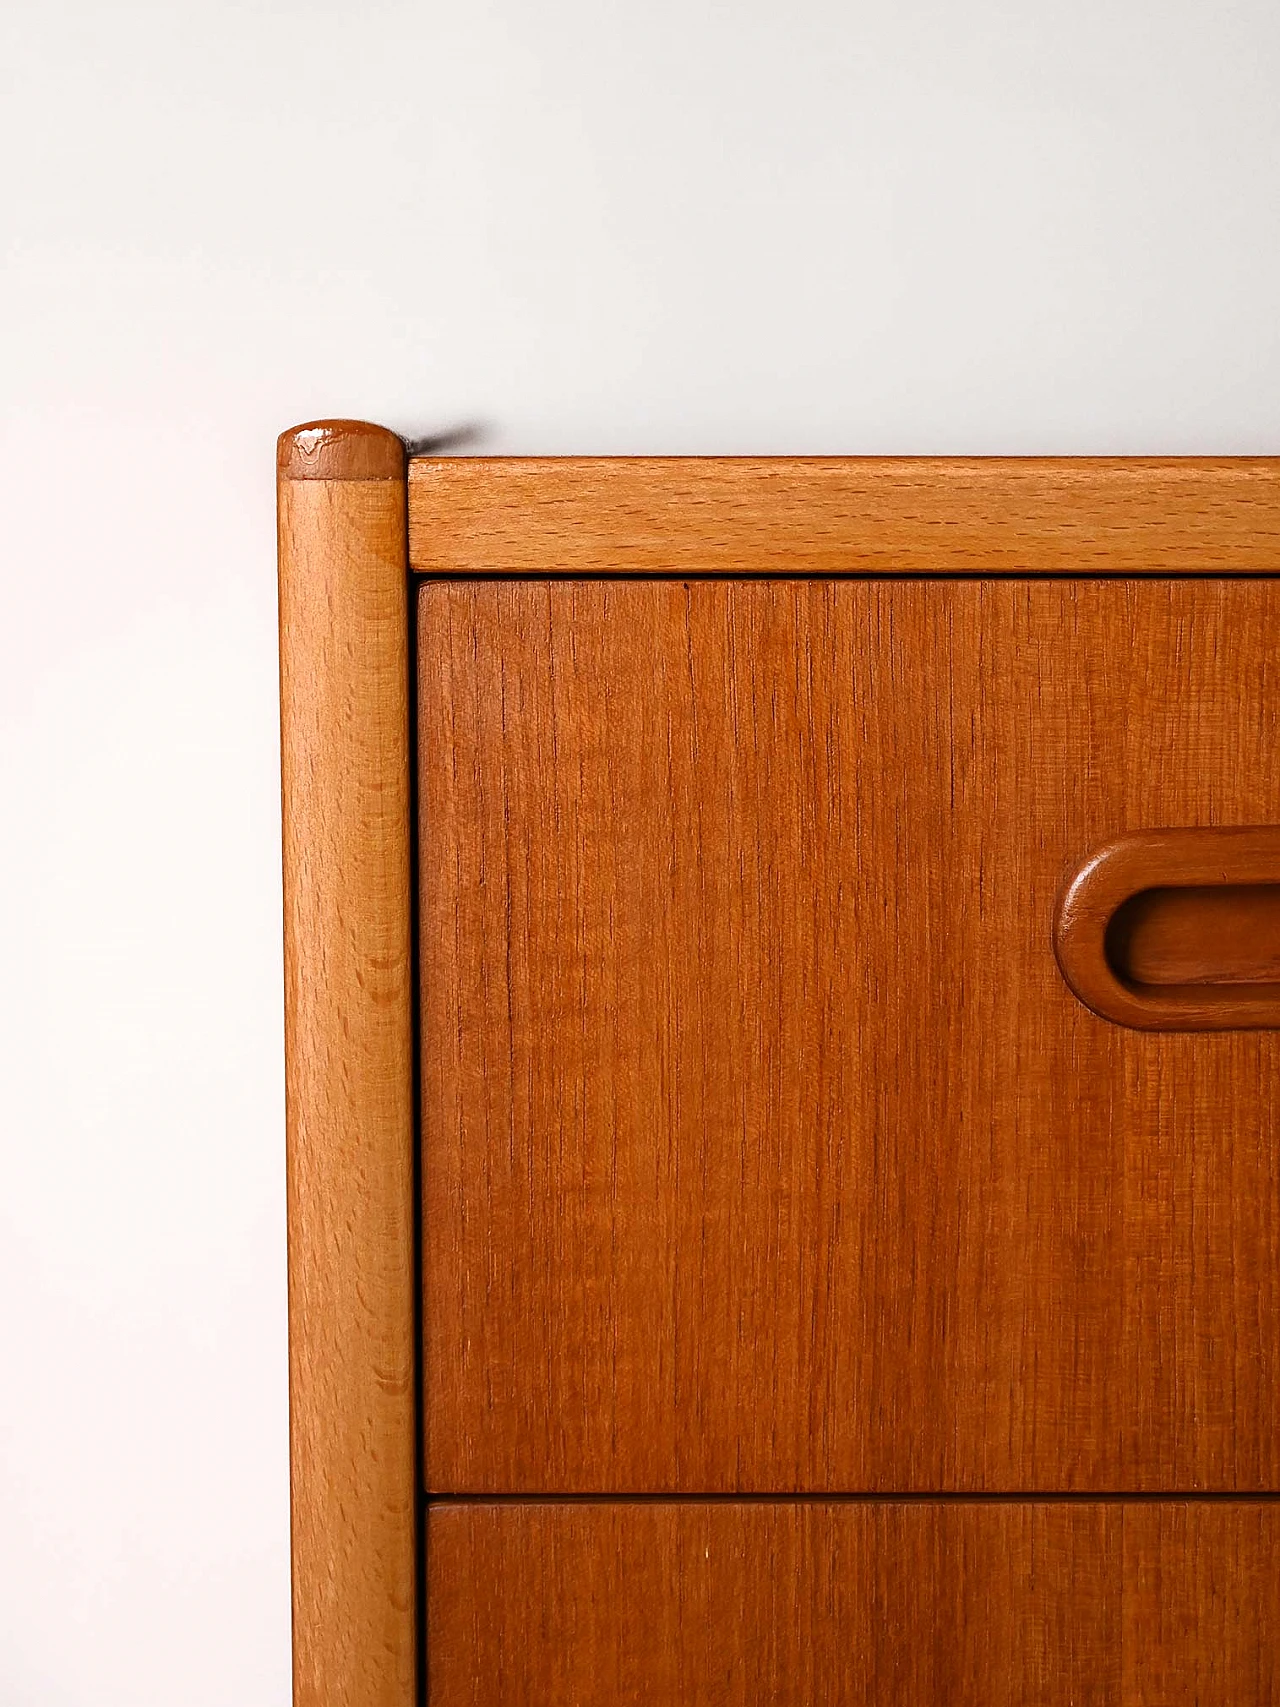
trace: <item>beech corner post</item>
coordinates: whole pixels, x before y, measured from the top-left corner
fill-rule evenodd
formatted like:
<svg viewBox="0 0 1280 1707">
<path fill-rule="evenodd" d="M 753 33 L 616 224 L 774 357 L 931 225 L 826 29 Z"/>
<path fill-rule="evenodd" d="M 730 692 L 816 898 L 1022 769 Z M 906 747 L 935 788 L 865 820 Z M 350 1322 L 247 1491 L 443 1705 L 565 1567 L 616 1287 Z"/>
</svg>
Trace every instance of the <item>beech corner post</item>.
<svg viewBox="0 0 1280 1707">
<path fill-rule="evenodd" d="M 294 1707 L 412 1707 L 417 1690 L 416 1471 L 408 603 L 405 450 L 393 433 L 361 423 L 325 421 L 294 428 L 278 441 L 285 971 Z"/>
</svg>

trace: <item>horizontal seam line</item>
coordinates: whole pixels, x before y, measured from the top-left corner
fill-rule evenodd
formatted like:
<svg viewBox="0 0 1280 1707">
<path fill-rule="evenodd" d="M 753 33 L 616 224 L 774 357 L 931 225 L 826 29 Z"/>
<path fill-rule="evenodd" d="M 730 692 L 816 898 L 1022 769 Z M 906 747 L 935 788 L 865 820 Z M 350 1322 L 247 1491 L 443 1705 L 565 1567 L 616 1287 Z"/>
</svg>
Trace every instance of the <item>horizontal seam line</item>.
<svg viewBox="0 0 1280 1707">
<path fill-rule="evenodd" d="M 1071 582 L 1138 582 L 1143 584 L 1191 581 L 1269 582 L 1280 578 L 1280 569 L 1263 571 L 1205 569 L 1181 571 L 1157 570 L 1043 571 L 992 569 L 973 571 L 925 570 L 842 571 L 836 570 L 578 570 L 410 569 L 412 580 L 429 583 L 480 582 L 559 584 L 606 582 L 730 582 L 752 584 L 775 582 L 981 582 L 995 580 L 1014 583 Z"/>
<path fill-rule="evenodd" d="M 1280 1491 L 1264 1490 L 1237 1492 L 1185 1490 L 1147 1491 L 1054 1492 L 1038 1490 L 1025 1492 L 957 1493 L 953 1492 L 785 1493 L 648 1493 L 625 1492 L 549 1493 L 447 1493 L 429 1490 L 423 1496 L 427 1505 L 666 1504 L 713 1505 L 856 1504 L 1068 1504 L 1201 1502 L 1222 1504 L 1273 1503 L 1280 1501 Z"/>
</svg>

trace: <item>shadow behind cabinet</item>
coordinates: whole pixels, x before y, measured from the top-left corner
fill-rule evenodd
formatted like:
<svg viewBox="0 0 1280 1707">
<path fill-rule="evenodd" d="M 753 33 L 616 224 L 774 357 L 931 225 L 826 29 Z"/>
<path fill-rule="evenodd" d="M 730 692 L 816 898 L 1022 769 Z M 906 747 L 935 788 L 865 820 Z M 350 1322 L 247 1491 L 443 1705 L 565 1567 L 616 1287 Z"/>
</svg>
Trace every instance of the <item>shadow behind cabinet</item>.
<svg viewBox="0 0 1280 1707">
<path fill-rule="evenodd" d="M 627 1702 L 1147 1707 L 1280 1701 L 1278 1041 L 1280 1015 L 1279 464 L 1257 460 L 413 459 L 390 434 L 354 423 L 317 423 L 280 440 L 295 1655 L 297 1707 L 530 1707 Z"/>
</svg>

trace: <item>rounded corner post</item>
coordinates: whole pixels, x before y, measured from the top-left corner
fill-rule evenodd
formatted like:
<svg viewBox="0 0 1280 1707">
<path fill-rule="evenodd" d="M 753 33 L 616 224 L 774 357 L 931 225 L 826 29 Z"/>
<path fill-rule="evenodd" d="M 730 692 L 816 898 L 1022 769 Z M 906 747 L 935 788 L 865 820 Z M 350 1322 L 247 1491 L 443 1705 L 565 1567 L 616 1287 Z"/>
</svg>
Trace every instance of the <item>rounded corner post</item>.
<svg viewBox="0 0 1280 1707">
<path fill-rule="evenodd" d="M 406 451 L 403 441 L 388 429 L 359 420 L 325 419 L 298 424 L 279 435 L 277 442 L 277 471 L 280 481 L 308 480 L 339 481 L 379 479 L 404 481 L 406 477 Z"/>
<path fill-rule="evenodd" d="M 295 1707 L 414 1707 L 418 1674 L 417 1587 L 418 1464 L 410 836 L 410 671 L 405 451 L 395 434 L 360 423 L 314 421 L 280 436 L 277 457 L 278 485 L 284 918 L 291 1501 Z"/>
</svg>

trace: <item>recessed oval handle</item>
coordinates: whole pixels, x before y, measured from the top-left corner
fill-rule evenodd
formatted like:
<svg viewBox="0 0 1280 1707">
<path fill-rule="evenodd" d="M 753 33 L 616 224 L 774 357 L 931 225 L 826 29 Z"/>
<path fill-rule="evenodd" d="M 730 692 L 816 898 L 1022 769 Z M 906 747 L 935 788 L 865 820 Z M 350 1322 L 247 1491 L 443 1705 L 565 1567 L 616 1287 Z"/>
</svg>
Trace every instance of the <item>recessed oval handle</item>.
<svg viewBox="0 0 1280 1707">
<path fill-rule="evenodd" d="M 1158 829 L 1125 835 L 1097 850 L 1071 875 L 1059 899 L 1054 928 L 1054 951 L 1066 983 L 1086 1006 L 1114 1023 L 1147 1030 L 1209 1030 L 1280 1028 L 1280 826 Z"/>
</svg>

